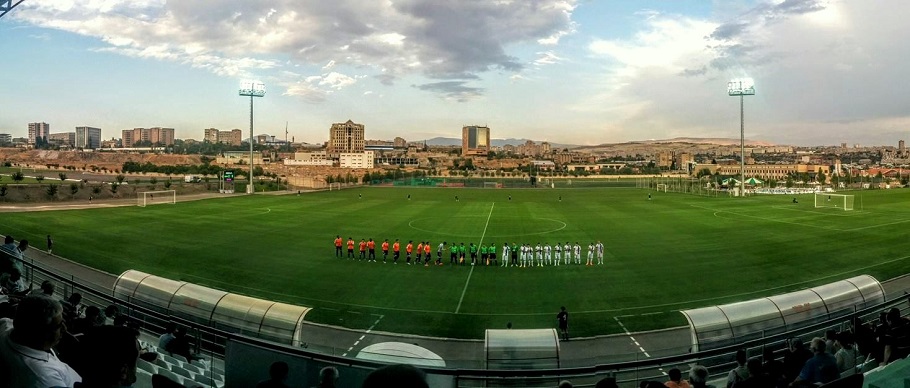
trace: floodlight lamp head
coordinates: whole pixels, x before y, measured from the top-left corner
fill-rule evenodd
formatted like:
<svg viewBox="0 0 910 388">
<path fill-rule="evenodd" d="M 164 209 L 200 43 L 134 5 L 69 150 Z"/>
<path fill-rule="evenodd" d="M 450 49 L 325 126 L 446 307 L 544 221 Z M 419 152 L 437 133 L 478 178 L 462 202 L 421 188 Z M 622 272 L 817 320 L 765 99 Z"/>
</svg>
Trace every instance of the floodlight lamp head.
<svg viewBox="0 0 910 388">
<path fill-rule="evenodd" d="M 244 96 L 259 97 L 263 97 L 265 94 L 265 87 L 263 83 L 259 81 L 242 81 L 240 84 L 239 95 Z"/>
<path fill-rule="evenodd" d="M 731 80 L 728 84 L 728 95 L 730 96 L 755 95 L 754 80 L 751 78 L 738 78 Z"/>
</svg>

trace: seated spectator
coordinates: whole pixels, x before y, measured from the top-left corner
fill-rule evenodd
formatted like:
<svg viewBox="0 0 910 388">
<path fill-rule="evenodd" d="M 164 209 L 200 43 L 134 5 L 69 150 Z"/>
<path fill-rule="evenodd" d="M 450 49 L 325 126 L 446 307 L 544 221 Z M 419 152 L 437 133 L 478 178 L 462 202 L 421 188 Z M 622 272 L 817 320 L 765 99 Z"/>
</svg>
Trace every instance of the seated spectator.
<svg viewBox="0 0 910 388">
<path fill-rule="evenodd" d="M 101 326 L 103 322 L 103 319 L 101 315 L 101 310 L 95 306 L 90 306 L 85 309 L 85 313 L 83 318 L 79 318 L 73 321 L 72 325 L 68 328 L 70 333 L 74 335 L 84 333 L 94 327 Z"/>
<path fill-rule="evenodd" d="M 908 348 L 910 348 L 910 325 L 907 320 L 901 317 L 899 308 L 891 308 L 886 315 L 887 327 L 880 339 L 883 349 L 883 358 L 882 363 L 887 364 L 896 360 L 906 357 L 908 353 Z"/>
<path fill-rule="evenodd" d="M 159 337 L 158 346 L 159 349 L 166 349 L 169 342 L 175 338 L 174 332 L 176 331 L 177 327 L 176 323 L 168 322 L 165 327 L 165 333 Z"/>
<path fill-rule="evenodd" d="M 820 338 L 816 338 L 811 341 L 810 349 L 813 353 L 813 357 L 808 360 L 795 380 L 789 386 L 796 387 L 810 386 L 816 384 L 824 384 L 836 380 L 839 376 L 835 357 L 826 351 L 825 339 Z"/>
<path fill-rule="evenodd" d="M 746 366 L 747 360 L 747 355 L 745 349 L 739 349 L 736 353 L 735 359 L 736 359 L 737 366 L 728 373 L 726 388 L 732 388 L 735 384 L 744 380 L 748 377 L 748 370 Z"/>
<path fill-rule="evenodd" d="M 665 385 L 659 382 L 655 381 L 650 381 L 646 380 L 641 382 L 640 381 L 639 388 L 665 388 Z"/>
<path fill-rule="evenodd" d="M 769 382 L 776 386 L 786 386 L 788 381 L 786 379 L 784 375 L 784 366 L 782 362 L 774 358 L 774 350 L 770 347 L 766 347 L 763 349 L 762 364 L 762 371 Z"/>
<path fill-rule="evenodd" d="M 70 297 L 63 301 L 61 301 L 64 311 L 64 317 L 67 323 L 70 324 L 74 322 L 75 320 L 84 316 L 85 309 L 85 305 L 81 304 L 82 298 L 81 293 L 72 293 Z"/>
<path fill-rule="evenodd" d="M 793 338 L 789 340 L 789 352 L 786 353 L 783 360 L 784 368 L 785 380 L 791 382 L 799 375 L 803 367 L 808 359 L 812 358 L 812 352 L 805 348 L 801 339 L 797 338 Z"/>
<path fill-rule="evenodd" d="M 165 348 L 165 350 L 173 355 L 181 355 L 189 361 L 193 361 L 195 359 L 201 359 L 193 354 L 190 340 L 186 334 L 185 329 L 179 327 L 175 329 L 174 334 L 175 338 L 168 342 Z"/>
<path fill-rule="evenodd" d="M 21 272 L 20 262 L 21 258 L 13 237 L 9 235 L 7 235 L 4 240 L 4 244 L 0 247 L 0 273 L 8 273 L 13 268 L 19 268 Z"/>
<path fill-rule="evenodd" d="M 80 339 L 80 361 L 75 365 L 83 379 L 81 383 L 76 384 L 76 388 L 111 388 L 131 386 L 136 380 L 136 368 L 139 355 L 139 348 L 137 338 L 138 332 L 129 328 L 110 326 L 100 326 L 91 330 Z"/>
<path fill-rule="evenodd" d="M 41 284 L 39 289 L 30 291 L 29 295 L 44 295 L 53 298 L 55 290 L 54 284 L 49 280 L 44 280 Z"/>
<path fill-rule="evenodd" d="M 707 382 L 709 377 L 709 373 L 706 367 L 700 365 L 696 365 L 692 367 L 689 373 L 689 381 L 690 385 L 694 388 L 716 388 L 712 385 L 708 385 Z"/>
<path fill-rule="evenodd" d="M 256 388 L 289 388 L 289 386 L 285 384 L 289 371 L 289 367 L 287 363 L 280 361 L 270 364 L 269 373 L 270 378 L 257 383 Z"/>
<path fill-rule="evenodd" d="M 105 319 L 103 325 L 114 325 L 114 319 L 120 315 L 119 308 L 115 305 L 110 305 L 105 308 L 104 314 Z"/>
<path fill-rule="evenodd" d="M 878 345 L 875 338 L 875 334 L 873 328 L 869 325 L 864 323 L 861 318 L 857 316 L 851 320 L 851 329 L 853 336 L 857 353 L 861 358 L 861 362 L 873 361 L 873 363 L 868 366 L 873 367 L 878 365 L 874 362 L 875 355 L 879 353 L 877 350 Z"/>
<path fill-rule="evenodd" d="M 7 272 L 0 274 L 0 287 L 2 287 L 8 295 L 15 297 L 23 297 L 31 291 L 31 287 L 26 288 L 25 283 L 21 277 L 21 271 L 14 267 Z"/>
<path fill-rule="evenodd" d="M 845 375 L 856 373 L 856 361 L 858 355 L 854 347 L 853 334 L 847 331 L 837 333 L 836 342 L 839 349 L 835 354 L 836 361 L 839 372 Z"/>
<path fill-rule="evenodd" d="M 747 361 L 746 367 L 748 371 L 749 376 L 745 379 L 735 384 L 733 388 L 762 388 L 773 387 L 774 383 L 769 381 L 762 371 L 762 361 L 756 357 Z"/>
<path fill-rule="evenodd" d="M 62 306 L 55 300 L 43 296 L 27 296 L 19 303 L 14 320 L 4 319 L 0 320 L 0 386 L 13 388 L 26 387 L 71 387 L 82 380 L 79 374 L 68 365 L 58 359 L 52 348 L 60 341 L 66 329 L 62 314 Z"/>
<path fill-rule="evenodd" d="M 339 371 L 334 367 L 329 366 L 321 369 L 319 375 L 319 384 L 314 388 L 332 388 L 336 387 L 337 381 L 339 377 Z"/>
<path fill-rule="evenodd" d="M 399 364 L 389 365 L 375 370 L 369 374 L 362 384 L 362 388 L 384 388 L 388 387 L 407 388 L 427 388 L 429 387 L 426 381 L 426 376 L 423 371 L 411 365 Z"/>
<path fill-rule="evenodd" d="M 618 388 L 615 377 L 605 377 L 600 380 L 596 383 L 595 388 Z"/>
<path fill-rule="evenodd" d="M 573 384 L 568 380 L 563 380 L 559 383 L 558 388 L 572 388 L 573 386 Z"/>
<path fill-rule="evenodd" d="M 837 352 L 838 349 L 835 344 L 837 336 L 837 330 L 826 330 L 825 335 L 826 347 L 827 351 L 833 355 Z"/>
<path fill-rule="evenodd" d="M 679 368 L 673 368 L 668 371 L 669 380 L 663 384 L 669 388 L 691 388 L 689 382 L 686 380 L 682 379 L 682 374 Z"/>
</svg>

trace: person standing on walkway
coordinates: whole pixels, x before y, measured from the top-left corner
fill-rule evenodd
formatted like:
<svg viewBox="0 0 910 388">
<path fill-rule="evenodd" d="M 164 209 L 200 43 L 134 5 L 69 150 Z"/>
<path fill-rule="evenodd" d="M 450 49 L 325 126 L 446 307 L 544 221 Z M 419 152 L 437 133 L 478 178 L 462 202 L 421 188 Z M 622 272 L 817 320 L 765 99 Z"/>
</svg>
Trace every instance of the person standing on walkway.
<svg viewBox="0 0 910 388">
<path fill-rule="evenodd" d="M 567 341 L 569 340 L 568 333 L 568 313 L 566 307 L 562 306 L 560 311 L 557 315 L 559 329 L 563 336 L 563 340 Z"/>
<path fill-rule="evenodd" d="M 47 235 L 47 253 L 50 254 L 52 253 L 53 239 L 52 241 L 51 235 Z"/>
</svg>

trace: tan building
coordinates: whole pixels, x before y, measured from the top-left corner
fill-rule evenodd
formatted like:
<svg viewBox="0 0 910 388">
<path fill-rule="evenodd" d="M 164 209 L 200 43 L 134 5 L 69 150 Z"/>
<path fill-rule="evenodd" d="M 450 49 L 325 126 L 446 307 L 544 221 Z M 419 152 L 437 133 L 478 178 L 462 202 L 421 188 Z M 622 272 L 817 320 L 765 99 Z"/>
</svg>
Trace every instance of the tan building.
<svg viewBox="0 0 910 388">
<path fill-rule="evenodd" d="M 341 123 L 333 123 L 330 129 L 330 134 L 327 149 L 328 155 L 333 158 L 337 157 L 342 153 L 363 153 L 365 148 L 365 130 L 363 124 L 357 124 L 349 120 L 347 122 Z"/>
<path fill-rule="evenodd" d="M 58 146 L 71 147 L 75 144 L 76 140 L 76 132 L 64 132 L 62 133 L 55 133 L 49 134 L 48 138 L 48 142 Z"/>
<path fill-rule="evenodd" d="M 393 142 L 393 146 L 396 148 L 405 148 L 407 147 L 407 143 L 405 139 L 400 137 L 396 137 Z"/>
<path fill-rule="evenodd" d="M 173 145 L 175 137 L 173 128 L 152 127 L 154 128 L 137 128 L 122 131 L 122 139 L 123 147 L 127 148 L 132 147 L 139 142 L 147 142 L 153 145 Z"/>
<path fill-rule="evenodd" d="M 490 128 L 482 126 L 464 126 L 462 136 L 462 156 L 477 155 L 486 155 L 490 150 Z"/>
<path fill-rule="evenodd" d="M 219 130 L 215 128 L 208 128 L 204 130 L 204 134 L 203 141 L 212 143 L 216 143 L 219 142 Z"/>
<path fill-rule="evenodd" d="M 781 180 L 794 173 L 799 174 L 804 173 L 817 174 L 820 169 L 826 176 L 830 175 L 830 167 L 826 165 L 804 164 L 769 164 L 765 165 L 745 164 L 744 169 L 746 179 L 752 177 L 756 177 L 762 179 L 772 179 Z M 739 164 L 720 165 L 710 164 L 700 164 L 695 166 L 691 173 L 695 174 L 704 169 L 708 169 L 712 174 L 716 172 L 724 176 L 739 176 L 741 171 Z"/>
<path fill-rule="evenodd" d="M 238 129 L 234 129 L 229 131 L 221 131 L 215 128 L 208 128 L 204 130 L 203 141 L 211 143 L 224 143 L 235 146 L 240 146 L 242 143 L 242 130 Z"/>
<path fill-rule="evenodd" d="M 47 138 L 50 134 L 50 124 L 42 122 L 38 123 L 28 123 L 28 145 L 34 145 L 36 141 L 36 138 Z"/>
<path fill-rule="evenodd" d="M 656 159 L 656 163 L 658 167 L 663 168 L 670 168 L 672 164 L 673 158 L 672 153 L 668 152 L 658 152 Z"/>
</svg>

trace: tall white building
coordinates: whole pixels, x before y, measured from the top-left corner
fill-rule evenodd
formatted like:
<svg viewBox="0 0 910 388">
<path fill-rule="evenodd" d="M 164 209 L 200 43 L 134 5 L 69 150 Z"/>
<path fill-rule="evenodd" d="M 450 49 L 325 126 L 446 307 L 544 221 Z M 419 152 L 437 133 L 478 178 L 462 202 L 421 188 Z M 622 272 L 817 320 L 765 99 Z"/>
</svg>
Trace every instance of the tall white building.
<svg viewBox="0 0 910 388">
<path fill-rule="evenodd" d="M 374 168 L 374 151 L 363 151 L 365 152 L 353 153 L 339 153 L 339 167 L 346 168 L 358 168 L 369 169 Z"/>
</svg>

